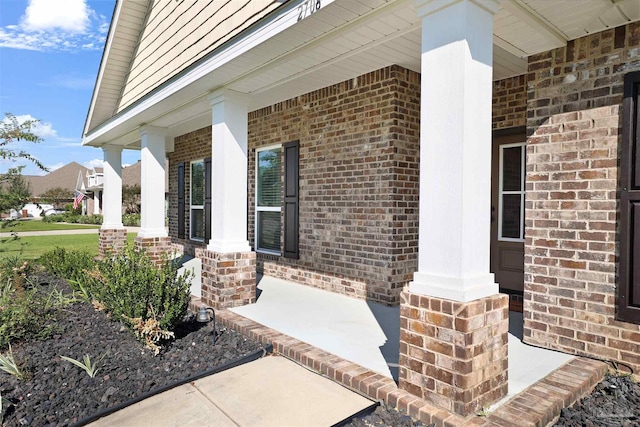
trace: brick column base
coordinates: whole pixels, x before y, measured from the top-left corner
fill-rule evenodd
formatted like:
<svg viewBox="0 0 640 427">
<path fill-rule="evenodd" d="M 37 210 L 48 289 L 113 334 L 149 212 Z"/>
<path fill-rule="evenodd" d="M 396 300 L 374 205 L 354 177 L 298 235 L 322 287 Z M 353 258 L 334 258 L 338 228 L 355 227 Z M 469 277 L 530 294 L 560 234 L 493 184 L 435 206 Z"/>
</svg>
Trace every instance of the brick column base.
<svg viewBox="0 0 640 427">
<path fill-rule="evenodd" d="M 170 237 L 156 237 L 148 238 L 136 236 L 134 239 L 134 245 L 136 249 L 145 251 L 156 265 L 160 265 L 165 258 L 163 257 L 172 251 L 171 241 Z"/>
<path fill-rule="evenodd" d="M 127 246 L 127 230 L 123 228 L 119 229 L 99 229 L 99 257 L 103 257 L 110 253 L 115 253 Z"/>
<path fill-rule="evenodd" d="M 202 260 L 202 289 L 201 298 L 202 302 L 216 309 L 234 307 L 254 303 L 256 299 L 256 252 L 220 253 L 197 248 L 196 256 Z"/>
<path fill-rule="evenodd" d="M 417 396 L 465 417 L 477 411 L 484 406 L 495 402 L 507 394 L 508 378 L 508 295 L 497 295 L 463 303 L 406 292 L 401 293 L 400 364 L 399 387 Z"/>
</svg>

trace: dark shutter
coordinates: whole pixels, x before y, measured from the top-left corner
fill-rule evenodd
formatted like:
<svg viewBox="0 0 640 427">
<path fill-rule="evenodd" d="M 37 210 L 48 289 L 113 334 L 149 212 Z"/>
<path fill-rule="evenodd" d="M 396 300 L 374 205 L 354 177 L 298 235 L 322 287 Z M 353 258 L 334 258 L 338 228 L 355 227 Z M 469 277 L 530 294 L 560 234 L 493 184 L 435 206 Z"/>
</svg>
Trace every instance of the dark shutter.
<svg viewBox="0 0 640 427">
<path fill-rule="evenodd" d="M 626 75 L 624 85 L 623 118 L 623 144 L 621 160 L 621 190 L 619 235 L 620 241 L 620 252 L 618 302 L 618 319 L 629 322 L 640 323 L 640 152 L 640 72 L 634 72 Z"/>
<path fill-rule="evenodd" d="M 284 143 L 284 257 L 298 259 L 299 257 L 299 244 L 298 240 L 299 228 L 299 150 L 299 141 Z"/>
<path fill-rule="evenodd" d="M 178 238 L 185 239 L 185 164 L 186 163 L 182 162 L 178 164 L 177 184 L 178 200 L 178 210 L 177 214 L 178 218 Z"/>
<path fill-rule="evenodd" d="M 209 158 L 204 160 L 205 168 L 205 173 L 204 177 L 205 181 L 204 186 L 205 195 L 204 202 L 205 232 L 205 242 L 208 243 L 211 236 L 211 211 L 212 189 L 212 185 L 211 181 L 212 175 L 212 160 L 213 159 Z"/>
</svg>

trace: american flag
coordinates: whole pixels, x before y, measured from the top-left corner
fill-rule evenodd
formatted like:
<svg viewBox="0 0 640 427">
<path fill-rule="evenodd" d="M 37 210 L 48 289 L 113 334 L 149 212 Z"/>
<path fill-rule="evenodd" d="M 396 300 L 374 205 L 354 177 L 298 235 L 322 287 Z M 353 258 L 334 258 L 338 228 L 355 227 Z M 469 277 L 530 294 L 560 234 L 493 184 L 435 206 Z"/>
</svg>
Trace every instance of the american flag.
<svg viewBox="0 0 640 427">
<path fill-rule="evenodd" d="M 77 209 L 80 204 L 85 197 L 86 196 L 82 193 L 78 191 L 75 191 L 74 197 L 73 208 L 74 210 Z"/>
</svg>

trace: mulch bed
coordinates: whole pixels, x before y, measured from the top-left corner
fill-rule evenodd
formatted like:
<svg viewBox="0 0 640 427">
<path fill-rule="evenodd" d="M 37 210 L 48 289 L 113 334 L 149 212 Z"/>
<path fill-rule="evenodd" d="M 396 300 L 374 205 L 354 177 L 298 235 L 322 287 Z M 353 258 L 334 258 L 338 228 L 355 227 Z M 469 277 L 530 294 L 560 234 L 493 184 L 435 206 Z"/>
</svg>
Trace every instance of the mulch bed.
<svg viewBox="0 0 640 427">
<path fill-rule="evenodd" d="M 563 427 L 634 427 L 640 425 L 640 385 L 631 380 L 631 376 L 616 376 L 607 374 L 604 380 L 599 383 L 590 394 L 582 399 L 571 407 L 562 409 L 560 418 L 554 426 Z"/>
<path fill-rule="evenodd" d="M 109 318 L 102 312 L 98 312 L 89 303 L 77 303 L 65 307 L 58 319 L 56 335 L 45 341 L 30 341 L 14 345 L 13 352 L 17 359 L 26 363 L 30 378 L 22 382 L 0 370 L 0 391 L 3 402 L 2 408 L 5 426 L 67 426 L 98 412 L 151 391 L 216 367 L 260 349 L 262 345 L 243 336 L 233 330 L 218 326 L 218 341 L 213 345 L 212 325 L 188 322 L 176 331 L 176 339 L 168 343 L 161 353 L 156 356 L 141 343 L 135 337 L 122 323 Z M 81 369 L 59 357 L 64 355 L 80 361 L 85 354 L 89 354 L 93 362 L 103 356 L 98 374 L 93 378 Z M 71 291 L 64 281 L 54 280 L 51 285 L 67 293 Z"/>
<path fill-rule="evenodd" d="M 106 409 L 116 406 L 153 391 L 222 365 L 263 348 L 260 343 L 253 341 L 231 329 L 218 326 L 218 338 L 213 346 L 212 324 L 200 324 L 193 321 L 193 315 L 188 316 L 185 323 L 176 331 L 176 339 L 168 342 L 157 357 L 143 345 L 123 323 L 110 318 L 103 312 L 96 311 L 89 303 L 83 302 L 66 306 L 59 314 L 55 336 L 43 341 L 32 340 L 13 345 L 13 353 L 17 360 L 23 362 L 29 378 L 23 381 L 0 371 L 0 391 L 2 398 L 3 427 L 34 426 L 42 427 L 69 426 Z M 383 404 L 372 413 L 351 420 L 348 426 L 399 426 L 416 427 L 422 424 Z M 99 371 L 93 379 L 80 368 L 60 358 L 65 355 L 80 361 L 86 353 L 91 357 L 92 362 L 98 361 Z M 44 292 L 55 288 L 69 294 L 71 290 L 66 282 L 58 279 L 47 279 L 50 283 L 44 286 Z"/>
</svg>

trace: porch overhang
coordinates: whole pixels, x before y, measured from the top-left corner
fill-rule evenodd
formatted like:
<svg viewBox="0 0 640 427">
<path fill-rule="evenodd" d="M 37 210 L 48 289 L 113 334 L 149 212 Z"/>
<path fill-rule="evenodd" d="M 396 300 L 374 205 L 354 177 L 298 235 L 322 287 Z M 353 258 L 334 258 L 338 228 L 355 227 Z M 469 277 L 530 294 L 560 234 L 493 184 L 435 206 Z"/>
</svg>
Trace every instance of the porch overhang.
<svg viewBox="0 0 640 427">
<path fill-rule="evenodd" d="M 319 10 L 300 19 L 300 7 L 305 1 L 290 1 L 253 27 L 236 37 L 203 59 L 150 92 L 126 109 L 84 133 L 83 145 L 98 146 L 108 143 L 130 149 L 140 149 L 140 126 L 149 125 L 166 128 L 170 138 L 211 124 L 211 108 L 208 98 L 213 91 L 224 88 L 250 95 L 249 111 L 257 109 L 394 64 L 420 72 L 421 23 L 413 0 L 393 0 L 357 1 L 323 0 Z M 526 73 L 527 56 L 564 45 L 566 41 L 588 33 L 640 19 L 640 7 L 632 0 L 624 0 L 613 3 L 607 0 L 584 0 L 578 9 L 566 3 L 540 0 L 511 0 L 502 2 L 494 19 L 493 76 L 495 80 Z M 109 58 L 104 58 L 101 75 L 107 70 Z M 119 14 L 125 13 L 124 9 L 116 8 Z"/>
</svg>

